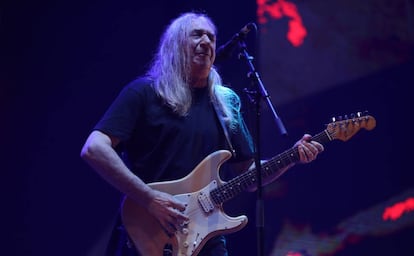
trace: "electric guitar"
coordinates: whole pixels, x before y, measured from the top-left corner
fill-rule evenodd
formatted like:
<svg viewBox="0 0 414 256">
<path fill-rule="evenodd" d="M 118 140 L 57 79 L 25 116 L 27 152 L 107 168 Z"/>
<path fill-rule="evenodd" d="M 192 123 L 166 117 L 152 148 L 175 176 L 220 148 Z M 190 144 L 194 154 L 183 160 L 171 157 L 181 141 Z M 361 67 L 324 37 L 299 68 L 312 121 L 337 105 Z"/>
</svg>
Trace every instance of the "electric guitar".
<svg viewBox="0 0 414 256">
<path fill-rule="evenodd" d="M 228 150 L 220 150 L 210 154 L 199 163 L 192 172 L 185 177 L 177 180 L 163 182 L 149 183 L 151 188 L 168 193 L 186 204 L 185 214 L 189 216 L 190 220 L 171 236 L 167 234 L 156 219 L 144 208 L 137 204 L 130 198 L 124 197 L 121 208 L 121 217 L 126 230 L 136 249 L 144 256 L 159 256 L 163 255 L 184 256 L 196 256 L 208 240 L 216 235 L 227 234 L 239 231 L 246 225 L 248 220 L 245 215 L 234 217 L 228 216 L 224 211 L 222 205 L 226 202 L 256 183 L 257 174 L 256 169 L 251 169 L 226 182 L 222 180 L 219 175 L 220 166 L 232 156 Z M 326 125 L 326 129 L 311 138 L 313 140 L 323 144 L 336 139 L 346 141 L 361 129 L 372 130 L 376 125 L 376 121 L 371 115 L 363 115 L 359 112 L 350 118 L 335 120 Z M 293 147 L 263 163 L 261 167 L 263 179 L 274 174 L 278 179 L 286 170 L 286 166 L 299 160 L 299 155 L 297 147 Z"/>
</svg>

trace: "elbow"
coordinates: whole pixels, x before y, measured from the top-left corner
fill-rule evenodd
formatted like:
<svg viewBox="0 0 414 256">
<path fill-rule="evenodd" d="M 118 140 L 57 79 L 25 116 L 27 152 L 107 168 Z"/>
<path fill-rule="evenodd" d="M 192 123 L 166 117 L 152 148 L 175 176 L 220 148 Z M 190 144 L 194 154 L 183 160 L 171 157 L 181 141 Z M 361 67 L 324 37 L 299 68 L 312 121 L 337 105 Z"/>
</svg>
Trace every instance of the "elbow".
<svg viewBox="0 0 414 256">
<path fill-rule="evenodd" d="M 84 145 L 83 146 L 80 152 L 80 156 L 83 160 L 87 161 L 93 159 L 99 150 L 99 145 L 94 140 L 88 139 Z"/>
<path fill-rule="evenodd" d="M 87 143 L 85 143 L 80 152 L 80 155 L 81 159 L 86 160 L 90 158 L 92 154 L 92 151 L 90 145 Z"/>
<path fill-rule="evenodd" d="M 80 157 L 84 160 L 88 162 L 93 161 L 93 160 L 101 157 L 101 155 L 105 153 L 110 148 L 112 149 L 112 143 L 111 139 L 107 136 L 99 132 L 95 131 L 90 134 L 90 135 L 83 146 L 80 152 Z"/>
</svg>

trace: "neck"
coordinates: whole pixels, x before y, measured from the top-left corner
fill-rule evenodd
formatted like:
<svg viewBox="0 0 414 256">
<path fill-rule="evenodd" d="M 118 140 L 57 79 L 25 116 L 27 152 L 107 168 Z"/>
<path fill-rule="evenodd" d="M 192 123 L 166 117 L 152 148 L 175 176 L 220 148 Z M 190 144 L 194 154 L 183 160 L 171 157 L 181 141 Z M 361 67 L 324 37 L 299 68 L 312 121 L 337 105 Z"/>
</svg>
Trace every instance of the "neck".
<svg viewBox="0 0 414 256">
<path fill-rule="evenodd" d="M 208 86 L 208 79 L 206 78 L 195 78 L 197 79 L 192 79 L 190 82 L 191 87 L 198 88 L 203 88 Z"/>
</svg>

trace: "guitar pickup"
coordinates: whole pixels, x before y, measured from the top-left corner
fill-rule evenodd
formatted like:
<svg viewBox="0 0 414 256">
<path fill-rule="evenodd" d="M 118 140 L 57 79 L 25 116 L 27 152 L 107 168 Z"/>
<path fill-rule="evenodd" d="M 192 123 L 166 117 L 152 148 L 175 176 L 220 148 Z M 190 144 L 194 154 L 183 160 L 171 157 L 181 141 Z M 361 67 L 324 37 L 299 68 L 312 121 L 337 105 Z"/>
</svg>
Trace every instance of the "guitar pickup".
<svg viewBox="0 0 414 256">
<path fill-rule="evenodd" d="M 202 190 L 199 193 L 197 197 L 200 204 L 205 212 L 208 213 L 214 210 L 215 206 L 213 202 L 210 197 L 210 192 L 209 194 L 210 189 L 217 187 L 217 185 L 216 181 L 214 181 L 211 183 Z"/>
</svg>

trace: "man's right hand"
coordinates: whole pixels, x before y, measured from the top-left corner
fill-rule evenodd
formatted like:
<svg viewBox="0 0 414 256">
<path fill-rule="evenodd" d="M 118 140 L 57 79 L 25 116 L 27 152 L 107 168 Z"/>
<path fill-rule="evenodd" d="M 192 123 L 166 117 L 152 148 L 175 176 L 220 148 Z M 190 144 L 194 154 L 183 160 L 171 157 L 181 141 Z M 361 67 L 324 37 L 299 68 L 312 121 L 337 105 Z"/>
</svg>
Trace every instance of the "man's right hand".
<svg viewBox="0 0 414 256">
<path fill-rule="evenodd" d="M 185 224 L 189 222 L 189 217 L 183 213 L 186 208 L 186 205 L 175 198 L 171 195 L 167 193 L 155 190 L 153 190 L 152 194 L 152 198 L 148 205 L 148 210 L 159 222 L 169 236 L 171 236 Z"/>
</svg>

